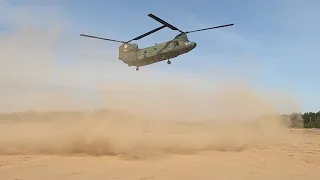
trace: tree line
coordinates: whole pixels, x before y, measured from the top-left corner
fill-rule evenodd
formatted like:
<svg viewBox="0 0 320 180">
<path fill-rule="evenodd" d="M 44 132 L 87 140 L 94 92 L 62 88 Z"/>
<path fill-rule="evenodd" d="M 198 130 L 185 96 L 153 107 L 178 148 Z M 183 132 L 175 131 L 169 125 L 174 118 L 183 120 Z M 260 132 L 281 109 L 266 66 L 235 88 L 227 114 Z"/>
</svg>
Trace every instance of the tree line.
<svg viewBox="0 0 320 180">
<path fill-rule="evenodd" d="M 304 127 L 307 128 L 320 128 L 320 111 L 319 111 L 315 113 L 313 112 L 309 112 L 302 114 L 302 116 L 304 120 Z"/>
<path fill-rule="evenodd" d="M 303 127 L 304 128 L 320 128 L 320 111 L 316 112 L 312 112 L 298 113 L 293 113 L 288 115 L 284 115 L 284 116 L 288 116 L 291 124 L 291 127 L 299 128 Z"/>
</svg>

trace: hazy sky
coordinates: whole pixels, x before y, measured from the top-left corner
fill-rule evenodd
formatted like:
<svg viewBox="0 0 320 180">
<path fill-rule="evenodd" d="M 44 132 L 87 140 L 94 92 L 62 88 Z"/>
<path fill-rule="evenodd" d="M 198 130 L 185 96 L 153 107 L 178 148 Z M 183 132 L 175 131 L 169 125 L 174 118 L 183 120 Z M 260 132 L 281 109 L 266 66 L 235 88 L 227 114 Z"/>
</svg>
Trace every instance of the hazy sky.
<svg viewBox="0 0 320 180">
<path fill-rule="evenodd" d="M 246 81 L 256 88 L 265 91 L 281 91 L 296 97 L 301 106 L 301 111 L 318 111 L 320 106 L 320 83 L 317 78 L 318 73 L 320 52 L 320 31 L 319 16 L 320 1 L 276 0 L 261 1 L 245 0 L 226 0 L 222 1 L 210 0 L 187 1 L 151 0 L 131 1 L 127 0 L 117 1 L 99 0 L 95 1 L 73 0 L 40 1 L 14 0 L 0 0 L 0 34 L 1 58 L 2 64 L 0 81 L 2 97 L 7 98 L 14 95 L 28 93 L 34 94 L 54 88 L 81 88 L 85 94 L 89 92 L 93 94 L 98 91 L 96 87 L 106 86 L 111 80 L 126 82 L 130 81 L 134 87 L 136 81 L 153 83 L 170 81 L 171 78 L 188 83 L 193 82 L 194 86 L 205 89 L 227 79 Z M 84 38 L 78 35 L 83 33 L 121 40 L 128 40 L 161 25 L 146 15 L 152 12 L 183 30 L 191 30 L 224 24 L 235 23 L 233 27 L 194 33 L 189 35 L 189 39 L 197 42 L 198 46 L 194 51 L 173 60 L 170 66 L 164 62 L 140 68 L 138 72 L 124 64 L 117 59 L 119 44 L 111 42 Z M 150 36 L 138 41 L 140 48 L 171 39 L 178 33 L 167 28 Z M 99 101 L 99 97 L 86 95 L 90 102 Z M 6 103 L 11 103 L 12 107 L 18 104 L 17 100 L 7 99 Z M 33 85 L 25 89 L 25 84 Z"/>
</svg>

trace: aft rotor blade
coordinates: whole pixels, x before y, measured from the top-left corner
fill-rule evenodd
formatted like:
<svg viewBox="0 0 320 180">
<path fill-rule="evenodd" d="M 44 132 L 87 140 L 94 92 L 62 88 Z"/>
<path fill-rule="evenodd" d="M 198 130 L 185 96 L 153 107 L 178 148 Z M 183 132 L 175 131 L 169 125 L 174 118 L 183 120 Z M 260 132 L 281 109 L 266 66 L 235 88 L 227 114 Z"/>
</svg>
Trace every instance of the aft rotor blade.
<svg viewBox="0 0 320 180">
<path fill-rule="evenodd" d="M 202 29 L 190 31 L 188 31 L 185 33 L 189 33 L 201 31 L 212 29 L 220 28 L 229 26 L 233 26 L 235 24 L 228 24 L 224 25 L 212 27 Z"/>
<path fill-rule="evenodd" d="M 135 38 L 127 42 L 130 42 L 134 40 L 138 40 L 147 36 L 160 30 L 166 27 L 165 25 L 162 26 L 157 28 L 150 31 Z"/>
<path fill-rule="evenodd" d="M 153 14 L 149 13 L 151 14 L 148 14 L 148 16 L 161 23 L 167 27 L 168 27 L 173 30 L 177 30 L 181 32 L 181 33 L 184 32 L 180 30 L 174 26 L 170 24 L 162 19 L 158 17 Z"/>
<path fill-rule="evenodd" d="M 100 37 L 94 36 L 83 34 L 79 35 L 82 36 L 91 38 L 94 38 L 98 39 L 111 41 L 123 43 L 127 43 L 124 41 L 122 41 L 110 39 Z"/>
</svg>

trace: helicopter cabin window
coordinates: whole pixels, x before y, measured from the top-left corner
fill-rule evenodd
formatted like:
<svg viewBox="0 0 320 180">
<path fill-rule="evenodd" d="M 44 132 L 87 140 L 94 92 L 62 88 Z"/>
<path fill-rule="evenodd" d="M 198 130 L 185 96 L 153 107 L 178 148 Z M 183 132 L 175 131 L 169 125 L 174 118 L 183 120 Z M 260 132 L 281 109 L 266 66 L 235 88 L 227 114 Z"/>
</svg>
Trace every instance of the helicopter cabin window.
<svg viewBox="0 0 320 180">
<path fill-rule="evenodd" d="M 179 45 L 178 41 L 174 41 L 174 46 L 179 46 Z"/>
<path fill-rule="evenodd" d="M 184 42 L 184 43 L 186 46 L 190 45 L 190 42 L 187 38 Z"/>
</svg>

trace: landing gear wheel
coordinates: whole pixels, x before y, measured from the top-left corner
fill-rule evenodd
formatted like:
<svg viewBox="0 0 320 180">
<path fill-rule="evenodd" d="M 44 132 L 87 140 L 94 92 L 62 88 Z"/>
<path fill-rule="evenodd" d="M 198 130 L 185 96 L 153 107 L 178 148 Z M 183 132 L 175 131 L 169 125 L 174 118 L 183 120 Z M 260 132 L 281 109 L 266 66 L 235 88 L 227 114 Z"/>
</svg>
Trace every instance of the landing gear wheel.
<svg viewBox="0 0 320 180">
<path fill-rule="evenodd" d="M 171 64 L 171 61 L 169 60 L 168 59 L 167 64 Z"/>
<path fill-rule="evenodd" d="M 139 71 L 139 67 L 136 67 L 136 71 Z"/>
</svg>

